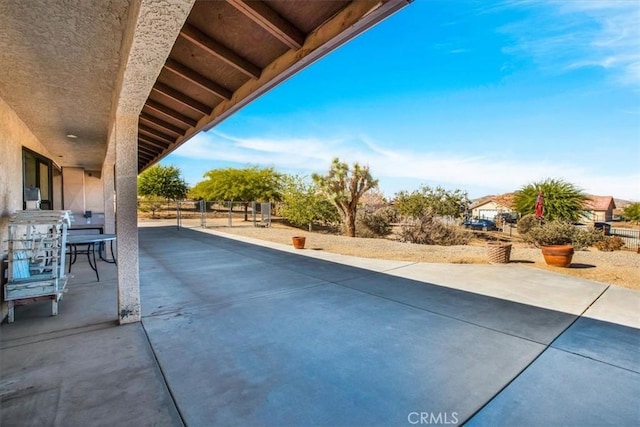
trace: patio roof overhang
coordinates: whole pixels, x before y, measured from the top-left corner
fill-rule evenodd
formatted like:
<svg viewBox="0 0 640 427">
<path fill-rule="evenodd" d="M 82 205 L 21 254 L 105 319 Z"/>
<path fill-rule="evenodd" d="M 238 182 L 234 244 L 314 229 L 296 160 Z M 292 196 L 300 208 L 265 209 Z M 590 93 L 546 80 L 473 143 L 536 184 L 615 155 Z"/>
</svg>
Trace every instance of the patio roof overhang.
<svg viewBox="0 0 640 427">
<path fill-rule="evenodd" d="M 238 0 L 212 1 L 196 0 L 144 105 L 139 106 L 138 149 L 138 172 L 151 166 L 200 131 L 210 129 L 242 107 L 308 65 L 406 5 L 411 0 L 284 0 L 252 1 Z M 119 84 L 131 40 L 127 40 L 127 25 L 135 20 L 132 16 L 144 1 L 113 0 L 109 2 L 88 2 L 83 0 L 31 2 L 8 0 L 0 4 L 0 96 L 16 113 L 52 155 L 58 165 L 100 170 L 107 152 L 108 136 L 118 104 Z"/>
</svg>

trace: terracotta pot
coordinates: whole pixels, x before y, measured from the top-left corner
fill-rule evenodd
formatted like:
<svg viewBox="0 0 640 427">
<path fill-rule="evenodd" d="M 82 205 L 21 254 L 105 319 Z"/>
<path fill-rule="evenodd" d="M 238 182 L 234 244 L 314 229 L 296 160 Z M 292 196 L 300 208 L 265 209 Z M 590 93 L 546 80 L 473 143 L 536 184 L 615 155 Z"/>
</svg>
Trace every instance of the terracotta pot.
<svg viewBox="0 0 640 427">
<path fill-rule="evenodd" d="M 303 249 L 305 245 L 306 238 L 301 236 L 293 236 L 292 239 L 293 245 L 295 249 Z"/>
<path fill-rule="evenodd" d="M 551 266 L 564 267 L 569 267 L 571 263 L 572 257 L 574 253 L 574 248 L 570 245 L 551 245 L 547 246 L 542 246 L 541 250 L 546 263 Z"/>
</svg>

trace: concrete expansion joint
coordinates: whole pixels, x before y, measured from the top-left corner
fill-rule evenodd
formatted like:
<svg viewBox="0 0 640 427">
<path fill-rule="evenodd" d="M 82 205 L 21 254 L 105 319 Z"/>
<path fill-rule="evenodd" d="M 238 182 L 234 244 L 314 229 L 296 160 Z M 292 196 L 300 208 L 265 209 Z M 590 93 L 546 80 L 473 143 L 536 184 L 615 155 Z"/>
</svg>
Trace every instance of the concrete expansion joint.
<svg viewBox="0 0 640 427">
<path fill-rule="evenodd" d="M 553 348 L 554 350 L 580 357 L 591 361 L 599 363 L 616 368 L 616 369 L 620 369 L 636 374 L 640 374 L 640 371 L 636 370 L 630 369 L 626 367 L 610 363 L 590 356 L 577 352 L 571 351 L 551 345 L 550 344 L 549 348 Z"/>
</svg>

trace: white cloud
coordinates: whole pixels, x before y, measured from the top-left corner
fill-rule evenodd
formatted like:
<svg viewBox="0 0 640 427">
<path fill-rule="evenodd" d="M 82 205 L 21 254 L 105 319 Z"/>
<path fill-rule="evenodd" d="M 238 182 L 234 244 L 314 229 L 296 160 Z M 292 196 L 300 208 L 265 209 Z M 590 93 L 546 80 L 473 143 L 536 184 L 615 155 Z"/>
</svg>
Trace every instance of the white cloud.
<svg viewBox="0 0 640 427">
<path fill-rule="evenodd" d="M 213 132 L 197 136 L 174 152 L 175 156 L 201 160 L 234 162 L 240 164 L 257 164 L 263 166 L 272 166 L 279 170 L 296 171 L 300 173 L 323 172 L 329 167 L 332 158 L 337 156 L 344 161 L 369 165 L 375 177 L 379 178 L 383 187 L 385 180 L 409 179 L 416 182 L 415 188 L 393 188 L 390 192 L 416 189 L 420 182 L 431 186 L 435 182 L 450 188 L 480 188 L 488 194 L 514 191 L 523 185 L 549 177 L 564 179 L 575 184 L 591 194 L 606 195 L 636 200 L 640 200 L 640 174 L 626 175 L 604 175 L 569 164 L 550 163 L 533 159 L 502 158 L 497 155 L 471 156 L 444 152 L 382 147 L 364 134 L 354 138 L 338 138 L 327 140 L 312 138 L 278 139 L 260 138 L 241 138 Z"/>
<path fill-rule="evenodd" d="M 636 1 L 617 1 L 575 0 L 570 1 L 536 2 L 515 2 L 510 5 L 534 12 L 523 20 L 503 27 L 502 31 L 512 36 L 517 41 L 515 45 L 505 48 L 505 52 L 530 57 L 546 72 L 557 72 L 573 70 L 586 67 L 600 67 L 610 72 L 619 83 L 627 85 L 640 85 L 640 25 L 638 25 L 640 14 L 640 3 Z"/>
</svg>

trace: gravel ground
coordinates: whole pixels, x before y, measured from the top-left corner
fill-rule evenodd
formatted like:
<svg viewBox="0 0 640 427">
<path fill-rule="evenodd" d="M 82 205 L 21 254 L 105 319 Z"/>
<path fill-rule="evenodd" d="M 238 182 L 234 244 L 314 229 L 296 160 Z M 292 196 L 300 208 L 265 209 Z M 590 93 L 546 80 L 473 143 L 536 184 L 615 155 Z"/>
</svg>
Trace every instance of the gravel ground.
<svg viewBox="0 0 640 427">
<path fill-rule="evenodd" d="M 352 238 L 332 234 L 307 232 L 277 223 L 268 228 L 255 227 L 250 223 L 234 219 L 233 227 L 227 227 L 227 219 L 207 220 L 209 228 L 222 232 L 284 244 L 291 244 L 291 237 L 297 235 L 306 236 L 306 250 L 310 249 L 355 256 L 380 259 L 435 263 L 488 264 L 485 244 L 480 241 L 462 246 L 434 246 L 405 243 L 384 239 Z M 604 283 L 640 290 L 640 254 L 630 251 L 601 252 L 594 248 L 587 251 L 576 251 L 570 268 L 553 267 L 546 265 L 539 249 L 515 241 L 511 254 L 511 261 L 534 268 L 538 268 Z"/>
</svg>

